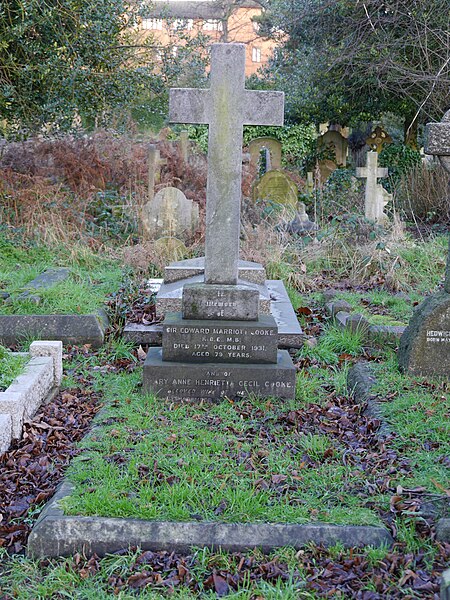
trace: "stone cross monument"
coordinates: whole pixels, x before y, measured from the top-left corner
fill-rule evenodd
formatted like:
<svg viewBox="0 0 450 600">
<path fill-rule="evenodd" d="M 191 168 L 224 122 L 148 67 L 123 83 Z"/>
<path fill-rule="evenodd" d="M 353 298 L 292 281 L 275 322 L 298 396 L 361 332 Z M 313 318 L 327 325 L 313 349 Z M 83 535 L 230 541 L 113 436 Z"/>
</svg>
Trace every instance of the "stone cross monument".
<svg viewBox="0 0 450 600">
<path fill-rule="evenodd" d="M 251 393 L 261 396 L 295 397 L 295 368 L 287 350 L 278 351 L 278 328 L 273 315 L 261 314 L 264 286 L 242 279 L 238 281 L 243 124 L 282 125 L 284 108 L 283 93 L 245 90 L 245 46 L 241 44 L 214 44 L 212 48 L 210 89 L 175 89 L 170 91 L 169 112 L 171 122 L 209 124 L 208 168 L 204 275 L 187 280 L 182 285 L 181 311 L 167 312 L 162 327 L 162 348 L 150 348 L 144 365 L 143 390 L 174 399 L 204 399 L 228 397 L 235 398 Z"/>
<path fill-rule="evenodd" d="M 243 129 L 243 125 L 283 125 L 284 103 L 284 94 L 280 92 L 245 90 L 245 44 L 213 44 L 211 54 L 210 89 L 171 89 L 169 100 L 169 121 L 179 123 L 209 125 L 205 253 L 205 284 L 237 284 L 238 275 Z"/>
<path fill-rule="evenodd" d="M 365 205 L 365 217 L 369 220 L 378 223 L 382 223 L 387 220 L 387 216 L 384 212 L 384 208 L 392 197 L 378 182 L 378 178 L 383 178 L 388 176 L 388 168 L 378 168 L 378 156 L 377 152 L 367 152 L 367 167 L 358 167 L 356 170 L 356 177 L 366 178 Z"/>
<path fill-rule="evenodd" d="M 444 290 L 429 297 L 416 309 L 412 318 L 400 341 L 398 358 L 400 367 L 404 370 L 414 374 L 450 377 L 450 246 L 449 244 Z M 445 169 L 450 175 L 450 109 L 444 116 L 441 123 L 432 123 L 427 126 L 425 149 L 426 153 L 438 156 Z"/>
</svg>

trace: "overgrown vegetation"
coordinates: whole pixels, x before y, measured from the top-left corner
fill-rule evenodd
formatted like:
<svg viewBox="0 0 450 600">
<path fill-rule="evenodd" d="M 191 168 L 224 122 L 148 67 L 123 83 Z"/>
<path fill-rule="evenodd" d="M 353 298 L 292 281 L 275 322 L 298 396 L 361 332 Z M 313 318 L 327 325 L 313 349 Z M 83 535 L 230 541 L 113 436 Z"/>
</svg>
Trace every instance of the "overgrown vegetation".
<svg viewBox="0 0 450 600">
<path fill-rule="evenodd" d="M 54 247 L 51 252 L 43 246 L 32 246 L 27 249 L 22 249 L 4 239 L 0 244 L 1 251 L 0 262 L 0 289 L 8 293 L 8 297 L 0 301 L 0 314 L 18 314 L 89 313 L 98 311 L 105 303 L 107 296 L 117 290 L 123 277 L 123 269 L 116 258 L 97 255 L 81 246 L 72 248 L 71 252 L 68 248 Z M 48 268 L 65 266 L 70 268 L 70 278 L 47 289 L 42 288 L 37 291 L 30 291 L 30 297 L 20 297 L 22 293 L 33 279 Z M 40 300 L 36 301 L 36 294 Z"/>
</svg>

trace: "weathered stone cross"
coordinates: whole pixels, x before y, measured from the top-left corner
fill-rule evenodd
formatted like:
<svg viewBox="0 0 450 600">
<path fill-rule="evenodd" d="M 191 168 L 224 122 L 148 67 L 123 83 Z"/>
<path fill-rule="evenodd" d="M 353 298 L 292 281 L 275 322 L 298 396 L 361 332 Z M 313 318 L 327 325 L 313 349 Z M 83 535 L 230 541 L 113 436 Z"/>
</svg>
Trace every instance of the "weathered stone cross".
<svg viewBox="0 0 450 600">
<path fill-rule="evenodd" d="M 382 221 L 385 216 L 383 212 L 384 207 L 387 203 L 385 200 L 384 195 L 377 182 L 378 178 L 383 178 L 388 176 L 388 168 L 378 168 L 378 153 L 374 151 L 367 152 L 367 167 L 358 167 L 356 170 L 356 177 L 366 178 L 365 205 L 365 214 L 366 218 L 372 221 L 378 222 Z"/>
<path fill-rule="evenodd" d="M 212 284 L 237 284 L 238 275 L 242 158 L 243 125 L 283 125 L 284 94 L 280 92 L 245 90 L 245 44 L 213 44 L 211 51 L 210 89 L 170 89 L 169 118 L 171 122 L 209 125 L 205 255 L 205 282 Z"/>
<path fill-rule="evenodd" d="M 448 173 L 450 174 L 450 110 L 445 113 L 445 115 L 440 123 L 431 123 L 426 126 L 426 133 L 425 152 L 439 157 L 441 163 Z M 450 239 L 449 241 L 449 250 L 446 269 L 446 274 L 444 288 L 446 292 L 450 293 Z"/>
</svg>

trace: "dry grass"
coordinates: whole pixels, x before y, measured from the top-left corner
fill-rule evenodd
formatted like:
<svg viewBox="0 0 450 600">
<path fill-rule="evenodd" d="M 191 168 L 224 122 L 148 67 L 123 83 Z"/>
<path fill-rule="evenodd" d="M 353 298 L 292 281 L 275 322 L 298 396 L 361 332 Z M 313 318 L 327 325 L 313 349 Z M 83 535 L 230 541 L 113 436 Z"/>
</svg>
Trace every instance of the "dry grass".
<svg viewBox="0 0 450 600">
<path fill-rule="evenodd" d="M 408 173 L 401 181 L 396 192 L 397 202 L 398 206 L 406 215 L 408 219 L 416 219 L 424 221 L 445 223 L 450 224 L 450 204 L 449 175 L 441 165 L 437 162 L 431 164 L 423 163 Z"/>
<path fill-rule="evenodd" d="M 120 220 L 132 224 L 121 229 L 127 231 L 139 222 L 140 210 L 148 199 L 148 143 L 156 140 L 142 140 L 101 131 L 91 136 L 77 137 L 69 136 L 53 140 L 32 139 L 22 143 L 12 143 L 4 146 L 0 162 L 0 215 L 1 223 L 21 230 L 24 238 L 38 240 L 50 245 L 60 243 L 68 245 L 81 240 L 92 247 L 100 247 L 108 237 L 110 242 L 119 235 Z M 206 160 L 200 155 L 189 165 L 183 164 L 177 144 L 163 141 L 158 143 L 162 158 L 167 158 L 167 164 L 161 167 L 161 178 L 155 190 L 171 185 L 181 189 L 204 210 L 206 195 Z M 194 241 L 202 238 L 201 230 Z M 119 241 L 123 243 L 123 230 Z"/>
</svg>

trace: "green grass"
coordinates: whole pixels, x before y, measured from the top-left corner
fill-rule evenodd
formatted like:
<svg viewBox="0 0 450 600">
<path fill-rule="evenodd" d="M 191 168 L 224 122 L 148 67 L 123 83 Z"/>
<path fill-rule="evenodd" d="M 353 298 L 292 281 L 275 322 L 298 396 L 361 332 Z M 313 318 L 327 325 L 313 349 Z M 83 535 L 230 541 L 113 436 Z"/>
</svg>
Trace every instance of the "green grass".
<svg viewBox="0 0 450 600">
<path fill-rule="evenodd" d="M 6 251 L 0 256 L 0 289 L 8 291 L 12 297 L 6 302 L 0 301 L 0 314 L 85 314 L 94 312 L 102 306 L 107 295 L 119 289 L 124 272 L 118 262 L 95 254 L 85 249 L 73 249 L 70 255 L 67 250 L 56 248 L 52 253 L 42 248 L 30 248 L 29 253 L 4 244 L 2 249 Z M 18 296 L 35 277 L 47 269 L 62 266 L 70 268 L 71 272 L 68 279 L 50 288 L 30 292 L 39 296 L 42 301 L 38 304 L 27 299 L 19 300 Z"/>
<path fill-rule="evenodd" d="M 28 357 L 8 352 L 4 347 L 0 345 L 0 391 L 5 391 L 17 376 L 21 374 L 28 359 Z"/>
<path fill-rule="evenodd" d="M 378 517 L 349 492 L 355 485 L 355 475 L 342 462 L 343 449 L 333 440 L 320 435 L 306 435 L 298 428 L 284 425 L 287 414 L 298 407 L 298 401 L 278 401 L 251 397 L 235 403 L 226 399 L 216 403 L 176 403 L 142 395 L 137 387 L 141 374 L 98 376 L 98 385 L 103 388 L 105 397 L 112 400 L 101 416 L 101 425 L 81 444 L 84 451 L 73 463 L 68 476 L 76 484 L 75 491 L 63 504 L 66 513 L 76 514 L 187 521 L 195 519 L 229 522 L 301 522 L 322 521 L 338 523 L 379 524 Z"/>
<path fill-rule="evenodd" d="M 378 383 L 374 392 L 379 395 L 384 416 L 397 435 L 392 442 L 394 448 L 410 461 L 413 467 L 413 477 L 403 478 L 399 473 L 398 480 L 400 486 L 425 486 L 429 491 L 439 494 L 450 487 L 450 474 L 445 459 L 450 453 L 450 383 L 446 381 L 432 380 L 422 377 L 415 377 L 400 373 L 397 364 L 395 354 L 390 353 L 384 362 L 374 365 Z"/>
</svg>

